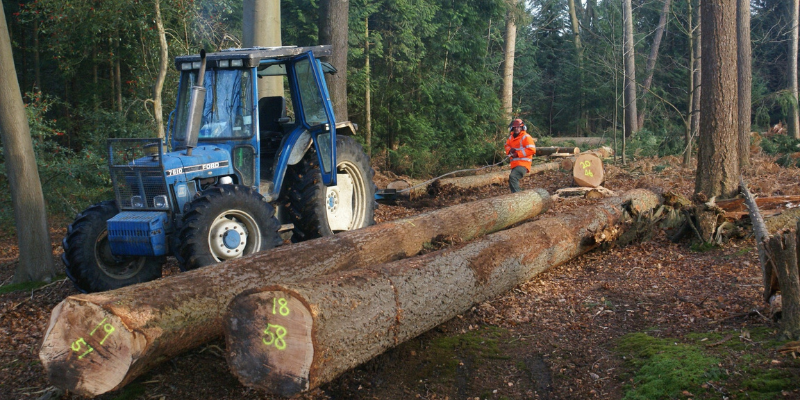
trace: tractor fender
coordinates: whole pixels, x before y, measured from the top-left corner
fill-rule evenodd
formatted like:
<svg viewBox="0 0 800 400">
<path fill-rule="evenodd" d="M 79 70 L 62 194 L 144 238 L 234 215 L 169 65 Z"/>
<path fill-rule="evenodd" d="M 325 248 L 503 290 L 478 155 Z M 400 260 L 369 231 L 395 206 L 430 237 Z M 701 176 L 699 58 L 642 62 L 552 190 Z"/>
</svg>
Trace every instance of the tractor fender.
<svg viewBox="0 0 800 400">
<path fill-rule="evenodd" d="M 358 128 L 357 124 L 355 124 L 350 121 L 341 121 L 336 123 L 336 134 L 338 135 L 355 136 Z"/>
</svg>

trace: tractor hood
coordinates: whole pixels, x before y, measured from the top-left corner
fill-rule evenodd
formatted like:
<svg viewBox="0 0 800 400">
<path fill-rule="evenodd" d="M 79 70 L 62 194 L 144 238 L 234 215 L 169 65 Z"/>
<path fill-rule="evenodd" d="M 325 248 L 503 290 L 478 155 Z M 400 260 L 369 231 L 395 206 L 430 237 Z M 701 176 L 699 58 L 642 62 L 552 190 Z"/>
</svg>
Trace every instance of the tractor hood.
<svg viewBox="0 0 800 400">
<path fill-rule="evenodd" d="M 187 156 L 185 151 L 174 151 L 164 155 L 163 163 L 167 179 L 174 179 L 177 181 L 187 181 L 198 178 L 204 178 L 225 175 L 230 175 L 234 172 L 230 163 L 231 157 L 230 151 L 226 146 L 208 145 L 204 145 L 195 148 L 191 155 Z"/>
</svg>

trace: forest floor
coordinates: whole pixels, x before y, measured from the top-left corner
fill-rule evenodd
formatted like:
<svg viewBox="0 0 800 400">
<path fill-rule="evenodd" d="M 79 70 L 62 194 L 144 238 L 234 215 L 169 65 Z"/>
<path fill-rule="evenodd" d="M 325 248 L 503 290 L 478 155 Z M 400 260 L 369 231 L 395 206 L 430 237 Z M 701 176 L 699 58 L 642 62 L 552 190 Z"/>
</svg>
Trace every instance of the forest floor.
<svg viewBox="0 0 800 400">
<path fill-rule="evenodd" d="M 744 225 L 746 235 L 717 248 L 695 251 L 687 239 L 673 244 L 659 231 L 648 242 L 602 251 L 594 251 L 553 268 L 497 298 L 484 303 L 391 350 L 301 398 L 312 400 L 335 399 L 581 399 L 585 398 L 800 399 L 800 360 L 780 351 L 779 324 L 770 319 L 762 294 L 759 261 L 749 226 Z M 67 279 L 46 286 L 0 294 L 0 399 L 37 399 L 50 387 L 37 354 L 53 307 L 66 297 L 78 293 Z M 242 386 L 228 370 L 223 353 L 224 341 L 217 340 L 164 363 L 119 391 L 98 397 L 102 399 L 262 399 L 270 397 Z M 677 157 L 642 159 L 624 166 L 606 165 L 606 187 L 619 193 L 635 188 L 678 192 L 690 198 L 694 185 L 694 169 L 680 167 Z M 375 215 L 378 223 L 456 204 L 508 193 L 507 187 L 497 185 L 471 190 L 440 187 L 436 196 L 380 206 Z M 753 169 L 746 174 L 752 192 L 758 196 L 800 195 L 800 169 L 778 167 L 771 159 L 757 154 Z M 551 171 L 523 178 L 523 188 L 545 188 L 550 192 L 572 185 L 570 173 Z M 17 253 L 14 237 L 0 240 L 0 283 L 8 283 L 13 275 Z M 591 200 L 571 198 L 556 200 L 548 216 L 595 202 Z M 53 228 L 54 259 L 61 255 L 60 241 L 67 230 L 62 226 Z M 165 269 L 165 275 L 178 273 L 174 260 Z M 390 179 L 379 173 L 378 184 L 382 188 Z M 67 392 L 61 399 L 80 398 Z"/>
</svg>

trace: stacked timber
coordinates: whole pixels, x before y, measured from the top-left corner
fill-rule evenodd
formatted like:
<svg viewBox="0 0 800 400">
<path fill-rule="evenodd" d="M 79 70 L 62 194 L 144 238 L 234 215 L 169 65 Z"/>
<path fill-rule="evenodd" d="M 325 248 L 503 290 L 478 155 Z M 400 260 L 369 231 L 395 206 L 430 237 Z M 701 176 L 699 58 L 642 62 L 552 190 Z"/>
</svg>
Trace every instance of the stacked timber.
<svg viewBox="0 0 800 400">
<path fill-rule="evenodd" d="M 606 199 L 594 206 L 578 209 L 562 215 L 541 219 L 456 247 L 408 259 L 289 284 L 279 284 L 243 293 L 232 301 L 224 323 L 229 367 L 244 385 L 289 397 L 330 381 L 346 371 L 468 310 L 473 306 L 509 290 L 551 267 L 561 264 L 602 244 L 612 242 L 625 232 L 629 221 L 646 219 L 661 202 L 658 196 L 646 190 L 634 190 L 621 197 Z"/>
<path fill-rule="evenodd" d="M 234 296 L 247 290 L 273 284 L 284 284 L 346 269 L 364 267 L 416 255 L 427 246 L 441 238 L 468 240 L 503 229 L 533 217 L 548 209 L 551 199 L 545 190 L 538 189 L 459 205 L 408 218 L 279 248 L 157 280 L 108 292 L 70 296 L 54 309 L 40 352 L 40 357 L 50 382 L 55 386 L 85 396 L 94 396 L 120 388 L 157 364 L 220 336 L 222 332 L 222 316 L 227 305 Z"/>
</svg>

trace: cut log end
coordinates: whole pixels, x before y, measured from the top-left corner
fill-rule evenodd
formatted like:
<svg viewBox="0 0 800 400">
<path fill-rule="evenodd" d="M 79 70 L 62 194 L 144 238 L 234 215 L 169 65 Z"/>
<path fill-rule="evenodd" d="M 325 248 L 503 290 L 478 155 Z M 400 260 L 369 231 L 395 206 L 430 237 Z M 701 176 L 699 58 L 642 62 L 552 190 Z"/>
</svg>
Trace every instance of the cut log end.
<svg viewBox="0 0 800 400">
<path fill-rule="evenodd" d="M 313 318 L 311 312 L 306 305 L 290 293 L 278 291 L 266 291 L 255 294 L 244 294 L 237 297 L 231 302 L 224 326 L 227 348 L 227 359 L 232 371 L 244 385 L 284 396 L 288 396 L 308 390 L 310 371 L 314 355 L 314 347 L 312 337 Z"/>
<path fill-rule="evenodd" d="M 78 298 L 73 297 L 65 300 L 55 308 L 51 317 L 50 327 L 45 337 L 39 355 L 50 381 L 54 386 L 86 396 L 94 396 L 121 387 L 134 357 L 138 355 L 144 346 L 144 340 L 142 336 L 128 330 L 119 317 L 94 304 L 82 301 Z"/>
<path fill-rule="evenodd" d="M 576 158 L 573 168 L 573 177 L 576 185 L 584 187 L 598 187 L 604 182 L 604 171 L 602 162 L 600 158 L 592 154 L 582 154 Z"/>
</svg>

